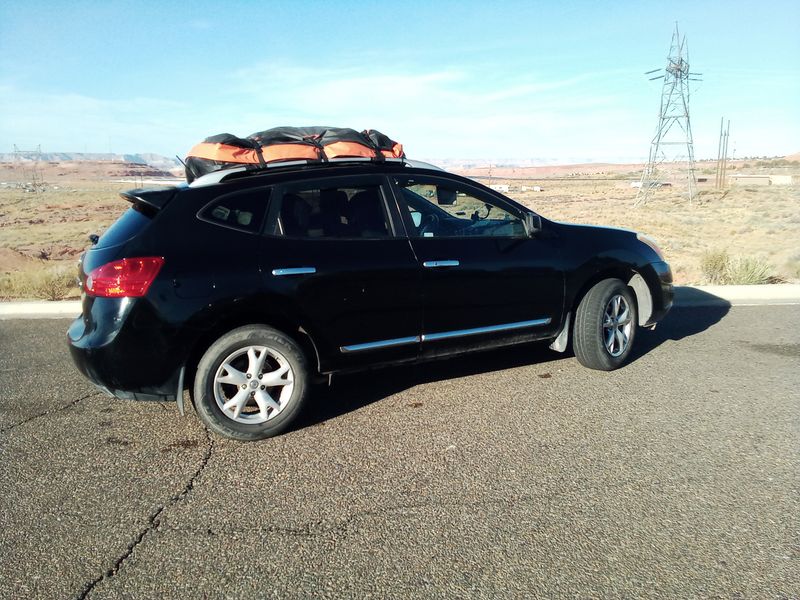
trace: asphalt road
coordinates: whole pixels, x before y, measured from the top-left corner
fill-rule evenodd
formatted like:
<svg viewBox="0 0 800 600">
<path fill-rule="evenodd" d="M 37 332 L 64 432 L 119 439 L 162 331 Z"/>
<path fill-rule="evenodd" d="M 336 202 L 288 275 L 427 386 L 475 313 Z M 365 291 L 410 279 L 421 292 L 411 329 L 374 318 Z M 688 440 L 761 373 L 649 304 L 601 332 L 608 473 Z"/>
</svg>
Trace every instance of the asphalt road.
<svg viewBox="0 0 800 600">
<path fill-rule="evenodd" d="M 800 587 L 800 306 L 675 310 L 655 332 L 642 332 L 635 361 L 613 374 L 585 370 L 573 359 L 530 346 L 448 361 L 340 378 L 331 389 L 318 390 L 311 410 L 296 430 L 259 444 L 242 444 L 211 438 L 192 414 L 182 419 L 173 404 L 121 402 L 96 393 L 72 368 L 64 344 L 65 320 L 0 321 L 0 598 L 372 597 L 519 597 L 798 598 Z"/>
</svg>

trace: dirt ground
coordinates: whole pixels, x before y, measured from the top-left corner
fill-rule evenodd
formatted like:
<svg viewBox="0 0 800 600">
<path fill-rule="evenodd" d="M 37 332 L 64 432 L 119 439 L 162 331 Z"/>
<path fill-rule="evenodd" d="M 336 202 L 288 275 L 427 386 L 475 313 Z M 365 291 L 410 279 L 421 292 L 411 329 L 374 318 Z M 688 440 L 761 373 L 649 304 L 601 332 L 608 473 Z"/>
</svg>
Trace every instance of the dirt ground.
<svg viewBox="0 0 800 600">
<path fill-rule="evenodd" d="M 658 242 L 672 266 L 677 284 L 704 283 L 699 261 L 705 252 L 726 250 L 733 256 L 758 258 L 769 263 L 775 276 L 784 281 L 800 281 L 800 163 L 773 168 L 737 161 L 736 170 L 795 174 L 794 186 L 764 186 L 734 185 L 724 192 L 713 190 L 714 173 L 709 165 L 699 164 L 698 175 L 711 181 L 699 184 L 696 199 L 690 203 L 682 186 L 661 189 L 648 203 L 634 207 L 637 191 L 630 183 L 639 177 L 633 165 L 572 165 L 561 167 L 509 169 L 507 174 L 493 167 L 491 180 L 486 169 L 473 169 L 467 174 L 486 184 L 509 184 L 509 196 L 553 220 L 622 227 L 647 233 Z M 71 163 L 49 165 L 41 171 L 45 186 L 31 192 L 15 185 L 18 173 L 0 164 L 0 277 L 73 268 L 78 255 L 89 245 L 88 234 L 102 232 L 130 205 L 118 197 L 119 192 L 148 183 L 146 178 L 163 174 L 143 172 L 141 166 L 105 163 L 92 165 Z"/>
<path fill-rule="evenodd" d="M 800 280 L 800 248 L 796 242 L 800 237 L 800 186 L 733 186 L 726 191 L 715 191 L 712 185 L 700 185 L 695 200 L 690 203 L 684 189 L 677 187 L 657 191 L 652 199 L 645 204 L 634 207 L 637 192 L 628 181 L 573 181 L 541 180 L 527 184 L 542 186 L 542 192 L 516 191 L 513 186 L 508 195 L 550 219 L 578 223 L 621 227 L 645 233 L 656 240 L 672 267 L 676 284 L 705 284 L 700 267 L 702 255 L 707 252 L 726 250 L 731 256 L 756 258 L 768 262 L 777 278 L 789 281 Z"/>
</svg>

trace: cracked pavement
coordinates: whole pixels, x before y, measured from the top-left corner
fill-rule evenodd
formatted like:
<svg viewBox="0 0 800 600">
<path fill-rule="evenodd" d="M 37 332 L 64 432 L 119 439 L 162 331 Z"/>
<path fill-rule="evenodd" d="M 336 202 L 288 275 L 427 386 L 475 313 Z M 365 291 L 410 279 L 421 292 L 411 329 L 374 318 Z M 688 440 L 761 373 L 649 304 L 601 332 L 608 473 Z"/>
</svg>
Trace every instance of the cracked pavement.
<svg viewBox="0 0 800 600">
<path fill-rule="evenodd" d="M 530 346 L 335 379 L 333 388 L 316 388 L 311 407 L 297 428 L 278 438 L 244 445 L 210 437 L 191 412 L 181 419 L 174 404 L 122 402 L 97 393 L 71 366 L 64 340 L 65 320 L 2 321 L 0 330 L 0 598 L 11 598 L 492 597 L 800 597 L 800 311 L 800 306 L 675 310 L 655 332 L 640 332 L 636 360 L 619 372 L 603 373 L 584 370 L 575 359 Z"/>
</svg>

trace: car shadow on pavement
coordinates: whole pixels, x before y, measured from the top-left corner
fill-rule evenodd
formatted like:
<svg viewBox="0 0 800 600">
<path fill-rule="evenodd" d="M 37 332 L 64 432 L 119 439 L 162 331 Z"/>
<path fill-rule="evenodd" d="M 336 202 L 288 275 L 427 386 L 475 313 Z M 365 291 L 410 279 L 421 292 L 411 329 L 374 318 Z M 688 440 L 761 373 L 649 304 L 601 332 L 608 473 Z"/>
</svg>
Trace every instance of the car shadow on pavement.
<svg viewBox="0 0 800 600">
<path fill-rule="evenodd" d="M 730 309 L 730 305 L 682 307 L 675 308 L 656 326 L 655 330 L 639 329 L 631 354 L 629 362 L 634 362 L 667 341 L 677 341 L 703 332 L 720 322 L 728 313 Z"/>
<path fill-rule="evenodd" d="M 481 351 L 420 363 L 382 368 L 351 374 L 334 376 L 332 387 L 325 384 L 313 386 L 307 407 L 294 428 L 299 429 L 315 425 L 353 411 L 420 384 L 477 375 L 483 373 L 563 360 L 572 356 L 571 353 L 560 353 L 550 350 L 546 342 L 534 342 L 493 350 Z M 549 372 L 539 376 L 550 377 Z"/>
<path fill-rule="evenodd" d="M 478 352 L 429 362 L 382 368 L 353 374 L 334 376 L 333 385 L 329 387 L 325 384 L 313 386 L 307 407 L 293 429 L 300 429 L 321 424 L 325 421 L 351 412 L 420 384 L 475 375 L 483 373 L 570 359 L 574 356 L 571 349 L 564 353 L 558 353 L 549 349 L 547 342 L 536 342 L 494 350 Z M 730 310 L 730 306 L 675 307 L 654 330 L 639 329 L 629 361 L 634 362 L 667 341 L 675 341 L 701 333 L 721 321 Z M 548 377 L 550 373 L 541 373 L 539 377 Z"/>
</svg>

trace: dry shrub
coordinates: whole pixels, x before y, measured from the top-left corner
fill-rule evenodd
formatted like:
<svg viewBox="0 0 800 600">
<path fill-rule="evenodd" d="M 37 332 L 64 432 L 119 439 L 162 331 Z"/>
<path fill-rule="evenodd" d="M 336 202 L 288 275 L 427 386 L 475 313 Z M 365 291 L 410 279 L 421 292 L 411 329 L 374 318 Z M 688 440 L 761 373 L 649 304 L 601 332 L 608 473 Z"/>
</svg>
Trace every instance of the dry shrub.
<svg viewBox="0 0 800 600">
<path fill-rule="evenodd" d="M 764 261 L 753 257 L 737 257 L 728 262 L 728 278 L 730 284 L 750 285 L 755 284 L 765 284 L 770 283 L 775 279 L 772 272 L 772 267 Z"/>
<path fill-rule="evenodd" d="M 726 251 L 715 250 L 704 253 L 701 258 L 701 269 L 706 282 L 712 284 L 735 285 L 753 285 L 773 283 L 777 280 L 769 263 L 754 257 L 737 257 L 731 258 Z"/>
<path fill-rule="evenodd" d="M 701 257 L 701 268 L 705 281 L 711 284 L 725 284 L 727 275 L 730 258 L 727 252 L 723 250 L 706 251 Z"/>
<path fill-rule="evenodd" d="M 791 256 L 790 256 L 786 263 L 786 270 L 792 278 L 800 279 L 800 253 L 797 253 Z"/>
<path fill-rule="evenodd" d="M 72 270 L 58 269 L 52 269 L 42 273 L 34 282 L 34 291 L 37 298 L 42 298 L 48 300 L 60 300 L 66 298 L 77 286 L 76 276 Z"/>
<path fill-rule="evenodd" d="M 61 300 L 67 297 L 77 289 L 76 277 L 72 269 L 58 268 L 52 268 L 48 270 L 20 272 L 13 272 L 0 275 L 0 298 L 7 299 L 30 299 Z"/>
<path fill-rule="evenodd" d="M 14 272 L 0 274 L 0 299 L 4 300 L 22 298 L 30 298 L 32 293 L 30 289 L 30 278 L 27 273 Z"/>
</svg>

